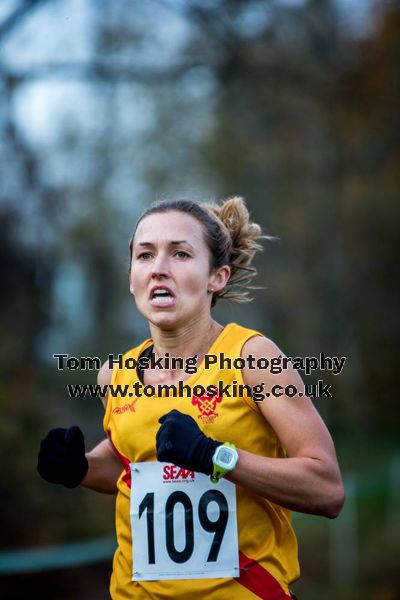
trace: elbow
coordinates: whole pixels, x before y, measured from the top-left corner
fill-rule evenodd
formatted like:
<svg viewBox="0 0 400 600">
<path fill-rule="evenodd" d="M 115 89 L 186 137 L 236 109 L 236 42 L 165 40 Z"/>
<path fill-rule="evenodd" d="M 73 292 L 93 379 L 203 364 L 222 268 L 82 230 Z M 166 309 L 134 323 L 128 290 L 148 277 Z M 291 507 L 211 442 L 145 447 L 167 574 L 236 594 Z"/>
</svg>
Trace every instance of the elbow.
<svg viewBox="0 0 400 600">
<path fill-rule="evenodd" d="M 345 495 L 344 490 L 343 483 L 340 481 L 331 486 L 328 492 L 324 505 L 323 516 L 326 516 L 327 518 L 334 519 L 339 515 L 343 507 L 345 500 Z"/>
</svg>

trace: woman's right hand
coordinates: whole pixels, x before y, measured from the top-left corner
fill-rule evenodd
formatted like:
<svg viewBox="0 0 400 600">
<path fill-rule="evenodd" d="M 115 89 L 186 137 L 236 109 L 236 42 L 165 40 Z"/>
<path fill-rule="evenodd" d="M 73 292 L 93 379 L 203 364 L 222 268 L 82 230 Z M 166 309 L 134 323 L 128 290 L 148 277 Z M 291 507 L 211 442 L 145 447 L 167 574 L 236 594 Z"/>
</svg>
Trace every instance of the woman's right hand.
<svg viewBox="0 0 400 600">
<path fill-rule="evenodd" d="M 85 477 L 88 471 L 88 461 L 85 455 L 85 445 L 83 433 L 78 426 L 73 426 L 67 429 L 63 428 L 55 428 L 50 430 L 46 436 L 41 442 L 38 457 L 37 469 L 40 475 L 48 482 L 62 484 L 69 488 L 77 487 Z"/>
</svg>

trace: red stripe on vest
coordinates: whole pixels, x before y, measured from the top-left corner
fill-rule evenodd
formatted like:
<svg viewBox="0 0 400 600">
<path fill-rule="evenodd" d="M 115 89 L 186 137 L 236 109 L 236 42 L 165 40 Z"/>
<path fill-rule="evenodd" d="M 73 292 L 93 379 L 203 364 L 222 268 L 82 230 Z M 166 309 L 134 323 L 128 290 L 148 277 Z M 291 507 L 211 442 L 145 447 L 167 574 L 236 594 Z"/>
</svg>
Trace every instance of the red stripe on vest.
<svg viewBox="0 0 400 600">
<path fill-rule="evenodd" d="M 109 430 L 107 433 L 111 444 L 119 459 L 122 464 L 125 471 L 125 473 L 122 478 L 122 480 L 126 483 L 129 488 L 131 488 L 131 479 L 130 462 L 128 458 L 127 458 L 118 451 L 114 444 L 112 440 L 111 433 Z"/>
<path fill-rule="evenodd" d="M 235 578 L 236 581 L 263 600 L 291 600 L 290 596 L 287 595 L 273 576 L 255 560 L 248 557 L 239 550 L 239 566 L 241 574 L 239 578 Z"/>
</svg>

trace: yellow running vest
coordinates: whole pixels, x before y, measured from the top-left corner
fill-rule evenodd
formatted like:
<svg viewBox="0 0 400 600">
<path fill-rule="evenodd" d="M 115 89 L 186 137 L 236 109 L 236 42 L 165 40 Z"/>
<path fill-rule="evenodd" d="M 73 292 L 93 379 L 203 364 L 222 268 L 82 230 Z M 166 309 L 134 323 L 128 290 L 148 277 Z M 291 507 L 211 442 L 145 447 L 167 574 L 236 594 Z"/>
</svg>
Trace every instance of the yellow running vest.
<svg viewBox="0 0 400 600">
<path fill-rule="evenodd" d="M 299 577 L 296 535 L 291 527 L 291 512 L 239 486 L 236 487 L 240 578 L 148 581 L 132 581 L 132 549 L 130 515 L 130 476 L 129 463 L 156 461 L 155 437 L 160 425 L 158 421 L 160 416 L 174 409 L 192 416 L 206 435 L 222 442 L 229 441 L 238 448 L 266 457 L 284 457 L 285 453 L 274 431 L 265 419 L 250 396 L 234 397 L 223 396 L 214 402 L 204 402 L 201 398 L 156 396 L 124 397 L 122 393 L 113 397 L 110 392 L 104 418 L 104 428 L 116 451 L 124 468 L 118 481 L 118 492 L 116 502 L 116 528 L 118 547 L 114 556 L 110 592 L 113 600 L 138 599 L 197 599 L 234 600 L 261 598 L 268 600 L 281 600 L 290 598 L 289 585 Z M 261 333 L 240 326 L 231 322 L 225 327 L 209 350 L 207 354 L 223 354 L 233 360 L 240 357 L 245 341 Z M 195 373 L 183 382 L 193 388 L 197 385 L 218 385 L 218 382 L 244 384 L 241 369 L 222 369 L 215 367 L 205 370 L 203 361 Z M 120 368 L 115 366 L 110 385 L 130 386 L 139 381 L 136 369 Z M 124 355 L 123 362 L 130 358 L 136 359 L 154 342 L 149 339 Z"/>
</svg>

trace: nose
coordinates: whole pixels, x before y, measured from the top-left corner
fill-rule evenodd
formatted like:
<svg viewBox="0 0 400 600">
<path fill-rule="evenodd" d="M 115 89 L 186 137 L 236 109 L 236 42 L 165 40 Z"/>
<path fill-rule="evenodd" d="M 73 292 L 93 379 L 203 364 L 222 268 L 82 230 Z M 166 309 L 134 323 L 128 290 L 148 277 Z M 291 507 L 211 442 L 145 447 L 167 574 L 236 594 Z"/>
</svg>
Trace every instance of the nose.
<svg viewBox="0 0 400 600">
<path fill-rule="evenodd" d="M 170 273 L 169 268 L 169 264 L 168 257 L 164 252 L 158 253 L 153 262 L 151 272 L 151 277 L 156 278 L 162 276 L 168 277 Z"/>
</svg>

